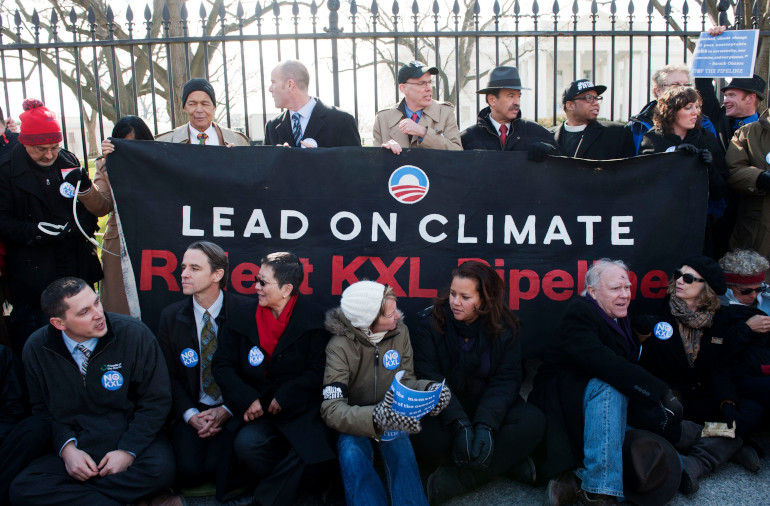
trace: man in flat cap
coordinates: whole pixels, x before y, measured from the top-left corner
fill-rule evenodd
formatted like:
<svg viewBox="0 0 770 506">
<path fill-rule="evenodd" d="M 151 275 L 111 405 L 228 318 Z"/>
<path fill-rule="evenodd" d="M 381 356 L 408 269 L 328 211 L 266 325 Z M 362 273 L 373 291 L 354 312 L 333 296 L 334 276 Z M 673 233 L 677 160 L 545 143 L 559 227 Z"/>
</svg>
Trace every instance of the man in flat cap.
<svg viewBox="0 0 770 506">
<path fill-rule="evenodd" d="M 555 154 L 559 152 L 552 133 L 538 123 L 522 119 L 520 108 L 522 90 L 530 89 L 523 87 L 516 67 L 500 66 L 490 72 L 487 86 L 476 93 L 480 95 L 485 95 L 488 106 L 479 111 L 477 124 L 469 127 L 460 134 L 464 150 L 483 150 L 528 151 L 533 145 L 544 143 L 552 147 L 539 146 L 534 150 L 545 150 Z"/>
<path fill-rule="evenodd" d="M 389 149 L 395 154 L 399 154 L 403 148 L 425 148 L 447 150 L 459 150 L 463 149 L 453 107 L 450 103 L 437 101 L 432 98 L 434 82 L 432 76 L 438 74 L 437 67 L 427 67 L 423 62 L 413 61 L 400 68 L 397 77 L 400 92 L 405 96 L 400 103 L 377 113 L 373 130 L 374 142 L 384 148 Z"/>
<path fill-rule="evenodd" d="M 285 60 L 278 64 L 271 73 L 271 84 L 269 89 L 277 108 L 286 110 L 265 125 L 264 145 L 279 145 L 304 148 L 322 147 L 361 146 L 361 141 L 356 120 L 352 115 L 336 107 L 329 107 L 315 97 L 311 97 L 308 92 L 310 77 L 306 66 L 297 60 Z"/>
<path fill-rule="evenodd" d="M 551 130 L 564 155 L 577 158 L 600 160 L 624 158 L 636 156 L 636 151 L 631 130 L 624 124 L 597 120 L 603 92 L 608 88 L 602 85 L 596 85 L 588 79 L 579 79 L 571 83 L 563 92 L 562 101 L 567 118 L 563 124 L 552 128 Z"/>
<path fill-rule="evenodd" d="M 215 92 L 212 86 L 207 80 L 200 78 L 193 78 L 184 84 L 182 94 L 182 103 L 189 122 L 169 132 L 158 135 L 155 140 L 163 142 L 182 143 L 205 145 L 250 146 L 250 141 L 245 135 L 220 126 L 213 122 L 216 106 Z"/>
<path fill-rule="evenodd" d="M 64 276 L 79 276 L 91 285 L 102 278 L 102 270 L 93 242 L 93 235 L 98 228 L 97 219 L 109 211 L 109 204 L 89 178 L 88 171 L 82 170 L 77 156 L 59 146 L 63 139 L 62 129 L 54 114 L 40 100 L 28 99 L 23 102 L 24 112 L 20 114 L 21 128 L 18 143 L 0 166 L 0 239 L 5 243 L 9 290 L 13 306 L 11 317 L 12 349 L 19 357 L 27 337 L 34 331 L 48 323 L 40 307 L 40 295 L 50 282 Z M 73 198 L 78 199 L 73 215 Z"/>
</svg>

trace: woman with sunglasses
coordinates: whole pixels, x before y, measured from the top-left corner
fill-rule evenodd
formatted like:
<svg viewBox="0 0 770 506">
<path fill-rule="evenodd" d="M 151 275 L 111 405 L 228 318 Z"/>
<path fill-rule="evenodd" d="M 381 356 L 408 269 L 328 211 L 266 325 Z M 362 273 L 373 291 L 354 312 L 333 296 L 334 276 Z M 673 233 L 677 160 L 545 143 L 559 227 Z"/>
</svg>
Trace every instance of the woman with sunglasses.
<svg viewBox="0 0 770 506">
<path fill-rule="evenodd" d="M 738 320 L 738 338 L 731 344 L 730 369 L 739 396 L 760 402 L 766 413 L 770 413 L 770 296 L 766 292 L 765 276 L 770 264 L 761 254 L 751 250 L 734 250 L 720 259 L 719 263 L 725 273 L 726 282 L 728 289 L 722 301 L 729 306 L 731 314 Z"/>
<path fill-rule="evenodd" d="M 659 99 L 654 116 L 654 127 L 644 134 L 639 150 L 640 155 L 675 151 L 680 150 L 699 158 L 708 169 L 709 191 L 709 217 L 706 229 L 706 239 L 704 245 L 704 253 L 711 255 L 715 248 L 713 236 L 713 222 L 723 214 L 726 205 L 723 199 L 727 191 L 726 181 L 729 175 L 722 149 L 713 134 L 702 127 L 701 105 L 702 101 L 698 92 L 691 87 L 677 86 L 668 89 Z"/>
<path fill-rule="evenodd" d="M 417 419 L 396 413 L 393 409 L 393 393 L 390 388 L 396 374 L 403 372 L 400 383 L 414 390 L 433 390 L 442 389 L 439 402 L 428 415 L 435 416 L 445 408 L 451 396 L 448 388 L 439 382 L 417 379 L 414 374 L 409 331 L 402 321 L 393 288 L 371 281 L 359 281 L 343 290 L 340 306 L 327 312 L 325 326 L 333 335 L 326 349 L 326 365 L 321 413 L 328 426 L 339 433 L 337 447 L 347 505 L 428 505 L 409 435 L 420 430 L 420 423 Z M 382 459 L 387 477 L 387 492 L 373 465 L 375 447 Z M 383 437 L 387 431 L 401 431 L 394 437 Z"/>
<path fill-rule="evenodd" d="M 684 260 L 669 283 L 668 294 L 658 312 L 640 317 L 636 322 L 636 329 L 644 343 L 640 363 L 651 372 L 667 383 L 684 406 L 684 419 L 699 423 L 721 421 L 735 426 L 737 435 L 748 436 L 758 428 L 764 411 L 755 401 L 740 398 L 730 375 L 728 367 L 728 354 L 738 329 L 733 323 L 731 313 L 720 304 L 719 296 L 726 292 L 725 276 L 717 262 L 707 256 L 693 256 Z"/>
<path fill-rule="evenodd" d="M 225 403 L 234 415 L 230 423 L 235 424 L 234 450 L 240 462 L 261 480 L 248 504 L 292 504 L 305 469 L 336 458 L 329 440 L 329 432 L 320 416 L 320 398 L 325 362 L 324 351 L 330 334 L 322 328 L 323 314 L 312 309 L 298 293 L 304 278 L 304 268 L 298 257 L 290 252 L 270 253 L 262 259 L 256 286 L 258 301 L 227 317 L 212 365 L 212 371 Z"/>
<path fill-rule="evenodd" d="M 418 377 L 440 382 L 444 377 L 453 394 L 446 409 L 435 418 L 422 418 L 423 431 L 411 438 L 419 460 L 438 468 L 427 479 L 427 493 L 431 504 L 440 504 L 455 496 L 463 494 L 503 474 L 531 484 L 535 481 L 535 465 L 528 456 L 542 439 L 546 419 L 538 408 L 524 401 L 519 394 L 522 383 L 522 365 L 519 321 L 505 303 L 504 283 L 494 269 L 483 263 L 468 260 L 453 271 L 450 285 L 445 294 L 435 300 L 433 306 L 423 311 L 414 333 L 415 371 Z"/>
</svg>

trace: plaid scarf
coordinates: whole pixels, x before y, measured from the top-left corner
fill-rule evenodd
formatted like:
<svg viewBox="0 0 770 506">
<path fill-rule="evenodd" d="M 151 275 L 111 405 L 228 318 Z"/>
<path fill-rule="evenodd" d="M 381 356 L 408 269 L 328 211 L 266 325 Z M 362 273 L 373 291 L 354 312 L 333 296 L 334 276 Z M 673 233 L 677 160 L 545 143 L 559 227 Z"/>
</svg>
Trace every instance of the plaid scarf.
<svg viewBox="0 0 770 506">
<path fill-rule="evenodd" d="M 676 318 L 681 338 L 690 367 L 694 367 L 700 348 L 700 343 L 703 333 L 702 329 L 711 327 L 715 311 L 694 311 L 690 310 L 686 303 L 675 296 L 671 296 L 669 304 L 672 315 Z"/>
</svg>

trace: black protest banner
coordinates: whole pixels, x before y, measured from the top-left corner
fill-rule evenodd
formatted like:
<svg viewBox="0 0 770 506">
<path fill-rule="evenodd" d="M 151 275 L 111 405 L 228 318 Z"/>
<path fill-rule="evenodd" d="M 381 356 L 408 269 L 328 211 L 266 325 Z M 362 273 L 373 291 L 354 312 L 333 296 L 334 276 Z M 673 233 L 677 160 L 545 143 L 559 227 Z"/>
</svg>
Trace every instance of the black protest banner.
<svg viewBox="0 0 770 506">
<path fill-rule="evenodd" d="M 594 260 L 604 257 L 624 259 L 632 269 L 633 296 L 644 300 L 664 297 L 669 274 L 685 255 L 701 251 L 707 199 L 706 170 L 693 158 L 678 152 L 607 162 L 553 158 L 541 163 L 528 162 L 524 153 L 407 150 L 398 156 L 379 148 L 295 149 L 272 147 L 215 147 L 115 140 L 116 151 L 109 157 L 109 173 L 134 274 L 143 320 L 155 329 L 161 309 L 182 297 L 179 281 L 181 259 L 188 243 L 203 239 L 218 243 L 230 254 L 229 290 L 253 295 L 260 257 L 270 252 L 289 250 L 301 257 L 307 272 L 300 292 L 322 308 L 337 306 L 342 289 L 359 279 L 372 279 L 393 286 L 408 317 L 430 304 L 433 297 L 450 284 L 450 271 L 465 259 L 481 259 L 495 268 L 507 285 L 509 306 L 520 316 L 528 348 L 554 329 L 566 301 L 583 290 L 585 271 Z"/>
</svg>

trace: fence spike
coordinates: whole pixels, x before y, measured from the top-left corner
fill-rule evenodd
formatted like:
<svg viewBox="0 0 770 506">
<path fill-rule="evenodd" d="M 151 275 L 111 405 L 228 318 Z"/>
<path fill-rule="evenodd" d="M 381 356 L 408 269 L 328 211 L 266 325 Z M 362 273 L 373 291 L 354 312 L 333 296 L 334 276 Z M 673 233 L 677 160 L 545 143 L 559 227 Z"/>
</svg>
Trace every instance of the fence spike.
<svg viewBox="0 0 770 506">
<path fill-rule="evenodd" d="M 35 8 L 32 13 L 31 20 L 37 31 L 38 28 L 39 29 L 40 22 L 38 13 L 36 8 Z"/>
<path fill-rule="evenodd" d="M 592 15 L 597 15 L 598 9 L 598 8 L 596 0 L 592 0 L 591 11 Z"/>
<path fill-rule="evenodd" d="M 648 16 L 651 16 L 652 15 L 654 11 L 654 7 L 653 0 L 649 0 L 647 7 L 647 12 Z M 706 2 L 702 2 L 705 4 L 706 4 Z"/>
<path fill-rule="evenodd" d="M 207 12 L 202 2 L 201 3 L 199 9 L 199 17 L 202 19 L 200 20 L 205 20 L 207 17 Z"/>
<path fill-rule="evenodd" d="M 574 0 L 573 3 L 572 7 L 572 11 L 573 15 L 577 15 L 579 11 L 578 1 L 576 0 Z"/>
<path fill-rule="evenodd" d="M 108 5 L 106 13 L 106 18 L 109 24 L 113 24 L 114 23 L 115 17 L 112 8 Z"/>
<path fill-rule="evenodd" d="M 667 0 L 666 5 L 665 3 L 664 13 L 666 18 L 670 18 L 671 16 L 671 9 L 672 9 L 670 0 Z"/>
<path fill-rule="evenodd" d="M 152 16 L 152 14 L 148 4 L 145 5 L 144 16 L 145 20 L 147 23 L 151 22 Z"/>
<path fill-rule="evenodd" d="M 162 9 L 162 18 L 164 22 L 168 23 L 170 19 L 170 11 L 167 3 L 164 3 L 164 5 Z"/>
<path fill-rule="evenodd" d="M 226 15 L 226 11 L 224 6 L 224 2 L 221 2 L 219 7 L 218 14 L 220 19 L 223 21 Z"/>
<path fill-rule="evenodd" d="M 73 31 L 76 27 L 74 25 L 76 24 L 77 20 L 77 16 L 75 12 L 74 7 L 72 7 L 69 16 L 71 24 L 73 27 Z M 18 16 L 18 9 L 16 12 L 17 18 Z M 21 24 L 20 23 L 16 23 L 19 24 Z M 20 22 L 20 18 L 19 21 Z"/>
<path fill-rule="evenodd" d="M 130 5 L 127 7 L 126 14 L 126 20 L 130 23 L 132 23 L 134 18 L 133 12 Z"/>
<path fill-rule="evenodd" d="M 617 10 L 616 1 L 614 0 L 612 0 L 610 7 L 610 11 L 613 16 L 616 14 Z"/>
<path fill-rule="evenodd" d="M 398 14 L 400 9 L 398 4 L 397 0 L 394 0 L 392 7 L 392 13 L 393 15 L 397 15 Z"/>
<path fill-rule="evenodd" d="M 438 15 L 440 11 L 440 6 L 439 8 L 438 0 L 434 0 L 433 6 L 432 9 L 434 15 Z M 496 0 L 495 4 L 497 5 L 497 0 Z"/>
<path fill-rule="evenodd" d="M 318 9 L 318 8 L 317 4 L 315 0 L 313 0 L 310 6 L 311 14 L 314 18 L 316 16 Z"/>
<path fill-rule="evenodd" d="M 59 19 L 58 20 L 58 15 L 55 9 L 52 9 L 51 20 L 51 25 L 55 28 L 58 23 Z M 0 30 L 2 27 L 2 21 L 0 18 Z"/>
<path fill-rule="evenodd" d="M 539 6 L 537 2 L 537 0 L 533 0 L 532 11 L 532 13 L 536 16 L 538 15 L 539 11 Z"/>
<path fill-rule="evenodd" d="M 95 13 L 93 7 L 94 6 L 89 6 L 88 10 L 87 11 L 87 19 L 90 25 L 95 25 Z"/>
<path fill-rule="evenodd" d="M 413 14 L 416 15 L 419 13 L 419 7 L 417 3 L 417 0 L 413 0 L 412 9 L 411 9 Z"/>
<path fill-rule="evenodd" d="M 475 0 L 474 3 L 473 12 L 475 16 L 478 16 L 480 13 L 480 6 L 478 0 Z"/>
<path fill-rule="evenodd" d="M 293 4 L 292 5 L 292 15 L 295 17 L 297 17 L 299 13 L 299 7 L 297 1 L 298 0 L 294 0 Z"/>
<path fill-rule="evenodd" d="M 239 0 L 238 5 L 237 3 L 236 16 L 238 17 L 239 21 L 242 21 L 243 16 L 245 12 L 241 1 Z"/>
<path fill-rule="evenodd" d="M 634 13 L 635 9 L 633 2 L 633 0 L 629 0 L 628 9 L 628 13 L 631 18 Z"/>
<path fill-rule="evenodd" d="M 274 0 L 272 7 L 272 10 L 275 18 L 279 17 L 280 12 L 280 8 L 279 4 L 277 0 Z"/>
<path fill-rule="evenodd" d="M 377 17 L 379 12 L 378 5 L 376 0 L 373 0 L 370 9 L 371 12 L 373 17 Z"/>
<path fill-rule="evenodd" d="M 460 10 L 458 0 L 455 0 L 452 11 L 455 16 L 459 15 Z"/>
<path fill-rule="evenodd" d="M 350 12 L 354 17 L 357 13 L 357 5 L 355 0 L 351 0 Z"/>
<path fill-rule="evenodd" d="M 682 13 L 685 17 L 686 16 L 689 14 L 689 6 L 687 0 L 684 0 L 684 2 L 682 8 Z"/>
<path fill-rule="evenodd" d="M 180 10 L 180 16 L 182 24 L 186 24 L 187 21 L 189 17 L 189 13 L 185 3 L 183 3 Z"/>
<path fill-rule="evenodd" d="M 555 17 L 558 13 L 560 9 L 558 2 L 558 0 L 554 0 L 553 6 L 552 7 L 552 11 Z"/>
<path fill-rule="evenodd" d="M 499 1 L 497 0 L 495 0 L 495 2 L 493 6 L 493 12 L 495 16 L 495 17 L 499 17 L 501 8 L 500 9 Z"/>
<path fill-rule="evenodd" d="M 514 2 L 514 15 L 517 16 L 520 14 L 520 7 L 519 2 L 520 1 L 516 0 Z"/>
<path fill-rule="evenodd" d="M 263 14 L 263 10 L 261 5 L 259 1 L 257 1 L 255 8 L 255 15 L 257 18 L 261 18 Z"/>
</svg>

